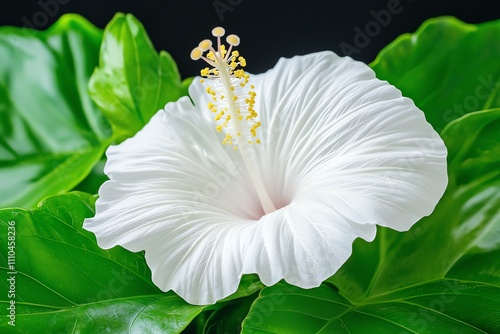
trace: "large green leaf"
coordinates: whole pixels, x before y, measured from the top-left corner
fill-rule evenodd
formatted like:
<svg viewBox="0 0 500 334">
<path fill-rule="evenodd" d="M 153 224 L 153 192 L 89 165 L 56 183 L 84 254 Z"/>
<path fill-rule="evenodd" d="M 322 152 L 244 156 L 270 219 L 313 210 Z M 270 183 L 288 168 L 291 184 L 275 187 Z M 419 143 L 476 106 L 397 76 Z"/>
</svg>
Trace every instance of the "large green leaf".
<svg viewBox="0 0 500 334">
<path fill-rule="evenodd" d="M 155 295 L 119 298 L 80 305 L 59 310 L 27 313 L 16 316 L 16 328 L 10 328 L 5 325 L 0 325 L 3 333 L 36 333 L 42 328 L 44 333 L 170 333 L 180 333 L 185 327 L 204 307 L 189 305 L 177 296 L 170 294 L 168 295 Z"/>
<path fill-rule="evenodd" d="M 13 206 L 31 207 L 37 204 L 42 198 L 69 190 L 79 183 L 89 172 L 102 155 L 110 135 L 109 125 L 88 96 L 87 90 L 89 78 L 97 63 L 102 33 L 86 20 L 76 15 L 64 15 L 47 31 L 33 31 L 26 28 L 0 27 L 0 181 L 2 188 L 0 195 L 0 207 Z"/>
<path fill-rule="evenodd" d="M 486 333 L 497 333 L 500 329 L 500 287 L 486 284 L 457 279 L 443 279 L 411 286 L 366 300 L 361 303 L 354 304 L 340 294 L 335 287 L 324 283 L 318 288 L 306 290 L 282 283 L 263 289 L 251 308 L 249 315 L 243 323 L 243 333 L 248 334 L 254 333 L 299 334 L 305 333 L 338 334 L 350 334 L 363 333 L 378 334 L 395 333 L 399 334 L 416 333 L 440 334 L 447 333 L 459 334 Z"/>
<path fill-rule="evenodd" d="M 158 110 L 164 107 L 167 102 L 174 101 L 180 97 L 187 94 L 187 87 L 190 81 L 181 82 L 179 73 L 174 61 L 166 51 L 156 52 L 141 23 L 132 15 L 117 14 L 105 29 L 100 56 L 99 67 L 92 76 L 90 84 L 90 92 L 92 98 L 103 112 L 111 124 L 115 138 L 119 141 L 132 136 L 145 125 Z"/>
<path fill-rule="evenodd" d="M 141 253 L 132 253 L 118 247 L 108 250 L 99 249 L 92 233 L 82 229 L 83 218 L 93 216 L 94 197 L 83 193 L 72 194 L 47 199 L 37 210 L 5 209 L 0 211 L 0 231 L 1 245 L 7 245 L 8 227 L 14 221 L 16 232 L 15 246 L 16 296 L 16 329 L 20 332 L 32 332 L 38 328 L 43 328 L 49 332 L 67 332 L 69 327 L 72 331 L 95 332 L 123 332 L 127 327 L 130 331 L 143 332 L 144 328 L 159 332 L 169 327 L 169 332 L 180 332 L 204 307 L 189 305 L 172 293 L 164 294 L 151 282 L 149 270 Z M 6 332 L 10 327 L 6 316 L 8 301 L 7 296 L 8 282 L 3 278 L 0 282 L 1 300 L 0 332 Z M 7 247 L 1 247 L 0 272 L 2 277 L 8 277 L 13 269 L 8 267 Z"/>
<path fill-rule="evenodd" d="M 415 33 L 402 35 L 381 51 L 377 58 L 371 65 L 380 79 L 386 80 L 401 90 L 405 96 L 412 98 L 418 107 L 426 113 L 427 120 L 440 132 L 448 122 L 474 111 L 500 107 L 500 20 L 476 25 L 466 24 L 453 17 L 442 17 L 426 21 Z"/>
</svg>

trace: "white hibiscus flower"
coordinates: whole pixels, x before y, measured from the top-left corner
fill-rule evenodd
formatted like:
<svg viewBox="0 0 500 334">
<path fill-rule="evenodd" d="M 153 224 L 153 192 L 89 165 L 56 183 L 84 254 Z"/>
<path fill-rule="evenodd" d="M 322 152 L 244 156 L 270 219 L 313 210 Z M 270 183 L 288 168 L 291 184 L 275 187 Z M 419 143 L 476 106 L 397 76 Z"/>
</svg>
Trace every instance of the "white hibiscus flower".
<svg viewBox="0 0 500 334">
<path fill-rule="evenodd" d="M 217 51 L 207 39 L 190 54 L 195 59 L 203 58 L 215 68 L 202 70 L 207 79 L 194 81 L 189 90 L 191 99 L 184 97 L 160 110 L 143 129 L 132 138 L 108 149 L 105 172 L 110 179 L 100 188 L 95 217 L 84 221 L 84 227 L 96 234 L 98 243 L 103 249 L 120 245 L 133 252 L 144 250 L 154 283 L 164 291 L 173 290 L 191 304 L 211 304 L 235 292 L 243 274 L 257 273 L 264 284 L 270 286 L 283 279 L 302 288 L 316 287 L 338 270 L 351 254 L 353 241 L 359 237 L 369 241 L 374 239 L 377 225 L 389 227 L 398 231 L 406 231 L 421 218 L 431 213 L 446 188 L 446 149 L 442 141 L 413 102 L 388 83 L 377 79 L 369 67 L 348 57 L 340 57 L 329 51 L 280 60 L 275 68 L 263 74 L 251 75 L 238 69 L 245 65 L 245 60 L 231 48 L 240 42 L 236 35 L 228 35 L 229 50 L 220 44 L 223 28 L 217 28 L 212 32 L 218 39 Z"/>
</svg>

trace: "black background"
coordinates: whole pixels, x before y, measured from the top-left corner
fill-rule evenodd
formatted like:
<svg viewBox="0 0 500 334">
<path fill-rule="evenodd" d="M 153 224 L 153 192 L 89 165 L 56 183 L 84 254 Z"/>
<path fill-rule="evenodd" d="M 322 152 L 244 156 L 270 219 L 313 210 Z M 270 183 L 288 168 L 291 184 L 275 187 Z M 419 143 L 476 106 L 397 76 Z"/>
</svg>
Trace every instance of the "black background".
<svg viewBox="0 0 500 334">
<path fill-rule="evenodd" d="M 116 12 L 132 13 L 143 23 L 156 48 L 170 52 L 178 64 L 182 77 L 197 75 L 202 64 L 195 64 L 189 57 L 190 50 L 201 40 L 211 36 L 210 32 L 213 27 L 220 25 L 226 28 L 227 33 L 235 33 L 241 37 L 242 43 L 238 48 L 241 54 L 247 58 L 249 72 L 259 73 L 271 68 L 279 58 L 323 50 L 332 50 L 342 55 L 349 55 L 368 64 L 382 48 L 402 33 L 414 31 L 428 18 L 446 15 L 455 16 L 468 23 L 486 22 L 500 17 L 497 0 L 451 1 L 390 0 L 374 1 L 313 1 L 215 0 L 182 1 L 94 0 L 36 0 L 30 1 L 0 0 L 0 25 L 31 26 L 40 29 L 46 29 L 64 13 L 79 13 L 100 28 L 104 28 Z M 398 3 L 398 14 L 391 14 L 384 27 L 375 21 L 374 14 Z M 357 30 L 366 31 L 367 27 L 373 30 L 363 44 L 356 43 Z M 347 44 L 357 48 L 354 52 L 347 50 Z"/>
</svg>

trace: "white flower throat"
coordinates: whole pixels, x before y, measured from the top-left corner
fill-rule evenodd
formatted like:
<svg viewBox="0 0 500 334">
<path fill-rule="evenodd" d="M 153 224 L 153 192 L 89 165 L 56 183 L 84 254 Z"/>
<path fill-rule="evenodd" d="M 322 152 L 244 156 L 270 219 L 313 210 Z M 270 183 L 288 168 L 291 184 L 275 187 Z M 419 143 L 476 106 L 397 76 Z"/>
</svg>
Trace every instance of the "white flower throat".
<svg viewBox="0 0 500 334">
<path fill-rule="evenodd" d="M 198 46 L 191 51 L 191 59 L 196 60 L 202 59 L 212 66 L 201 70 L 201 76 L 210 79 L 213 84 L 205 90 L 212 97 L 207 108 L 213 113 L 217 132 L 226 132 L 222 144 L 231 145 L 236 152 L 238 148 L 263 208 L 266 214 L 275 211 L 276 209 L 267 192 L 258 173 L 258 168 L 254 165 L 249 157 L 248 150 L 248 145 L 260 144 L 261 140 L 257 137 L 257 131 L 262 124 L 258 119 L 258 114 L 254 108 L 256 94 L 253 90 L 254 86 L 249 84 L 249 76 L 242 68 L 246 66 L 246 60 L 233 47 L 238 46 L 240 42 L 238 35 L 227 35 L 226 42 L 230 45 L 228 50 L 221 42 L 221 38 L 226 33 L 222 27 L 217 27 L 212 30 L 213 36 L 217 37 L 217 51 L 213 47 L 211 41 L 207 39 L 200 42 Z"/>
</svg>

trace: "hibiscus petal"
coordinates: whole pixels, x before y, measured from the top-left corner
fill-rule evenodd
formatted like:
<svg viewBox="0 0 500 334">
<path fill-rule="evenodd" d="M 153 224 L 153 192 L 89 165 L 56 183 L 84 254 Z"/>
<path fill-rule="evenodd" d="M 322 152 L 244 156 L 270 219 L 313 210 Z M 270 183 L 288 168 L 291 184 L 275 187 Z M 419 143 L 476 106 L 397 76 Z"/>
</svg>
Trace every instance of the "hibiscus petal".
<svg viewBox="0 0 500 334">
<path fill-rule="evenodd" d="M 402 97 L 400 91 L 386 82 L 376 79 L 373 71 L 366 65 L 346 57 L 341 58 L 330 51 L 280 60 L 276 67 L 264 74 L 252 77 L 257 91 L 257 110 L 261 111 L 263 127 L 263 142 L 270 144 L 262 147 L 257 155 L 261 169 L 266 171 L 265 182 L 272 197 L 285 204 L 292 198 L 305 198 L 325 203 L 342 216 L 358 224 L 376 224 L 402 231 L 407 230 L 422 217 L 430 214 L 445 190 L 447 183 L 446 160 L 447 151 L 441 139 L 426 121 L 423 112 L 418 109 L 410 99 Z"/>
<path fill-rule="evenodd" d="M 317 201 L 294 201 L 290 205 L 265 216 L 259 222 L 259 233 L 254 234 L 247 246 L 248 252 L 244 260 L 244 273 L 258 272 L 263 284 L 272 285 L 284 278 L 287 282 L 305 288 L 317 287 L 326 279 L 336 272 L 352 253 L 352 243 L 356 238 L 361 237 L 370 241 L 375 237 L 376 229 L 375 225 L 364 225 L 354 224 L 331 210 L 331 207 Z"/>
</svg>

